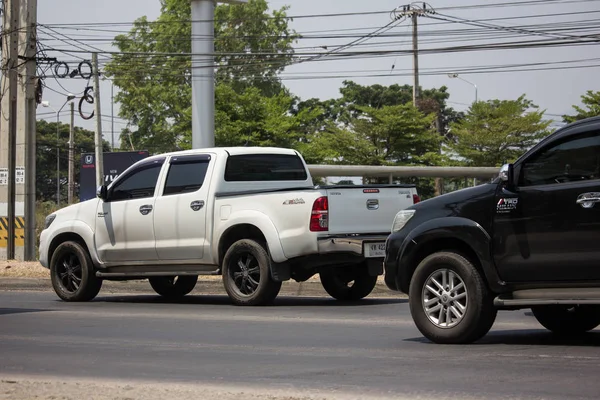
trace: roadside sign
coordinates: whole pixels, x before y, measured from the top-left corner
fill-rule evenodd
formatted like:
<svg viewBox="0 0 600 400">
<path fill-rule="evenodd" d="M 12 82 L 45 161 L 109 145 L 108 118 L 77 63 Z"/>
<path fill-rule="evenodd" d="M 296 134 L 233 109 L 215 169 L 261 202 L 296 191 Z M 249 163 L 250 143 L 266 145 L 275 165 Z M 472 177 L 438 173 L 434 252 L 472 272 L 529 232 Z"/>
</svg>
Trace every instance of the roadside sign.
<svg viewBox="0 0 600 400">
<path fill-rule="evenodd" d="M 105 152 L 103 155 L 105 184 L 109 184 L 115 179 L 124 171 L 136 162 L 149 156 L 149 151 L 135 151 L 131 152 Z M 81 153 L 80 178 L 80 189 L 79 193 L 80 201 L 84 201 L 94 198 L 96 195 L 95 155 L 94 153 Z"/>
</svg>

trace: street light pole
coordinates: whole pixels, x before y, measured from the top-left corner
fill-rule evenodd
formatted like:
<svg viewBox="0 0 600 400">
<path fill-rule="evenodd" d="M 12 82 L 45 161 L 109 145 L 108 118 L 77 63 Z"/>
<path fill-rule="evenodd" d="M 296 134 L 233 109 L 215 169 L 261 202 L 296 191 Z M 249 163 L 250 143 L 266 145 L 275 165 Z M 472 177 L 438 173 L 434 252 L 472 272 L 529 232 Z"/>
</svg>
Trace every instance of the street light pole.
<svg viewBox="0 0 600 400">
<path fill-rule="evenodd" d="M 67 97 L 67 99 L 57 112 L 53 107 L 51 107 L 49 101 L 42 102 L 42 106 L 50 108 L 56 112 L 56 126 L 57 124 L 56 133 L 56 154 L 57 162 L 56 183 L 57 187 L 56 189 L 57 207 L 60 208 L 60 149 L 59 140 L 60 136 L 59 115 L 62 110 L 67 103 L 75 98 L 75 95 L 69 94 Z"/>
<path fill-rule="evenodd" d="M 478 102 L 478 90 L 477 85 L 459 76 L 459 74 L 455 73 L 451 74 L 448 74 L 448 77 L 452 78 L 456 78 L 461 80 L 471 85 L 475 88 L 475 102 Z"/>
</svg>

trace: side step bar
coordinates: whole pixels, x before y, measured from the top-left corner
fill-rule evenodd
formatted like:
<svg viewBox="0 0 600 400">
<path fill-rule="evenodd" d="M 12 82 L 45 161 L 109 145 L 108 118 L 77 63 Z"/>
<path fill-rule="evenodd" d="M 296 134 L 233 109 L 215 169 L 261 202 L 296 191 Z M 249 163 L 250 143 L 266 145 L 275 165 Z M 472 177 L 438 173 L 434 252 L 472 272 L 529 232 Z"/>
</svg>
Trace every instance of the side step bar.
<svg viewBox="0 0 600 400">
<path fill-rule="evenodd" d="M 527 308 L 533 306 L 553 305 L 562 304 L 568 305 L 583 304 L 596 304 L 600 305 L 600 288 L 557 288 L 555 289 L 532 289 L 515 291 L 515 292 L 498 296 L 494 300 L 494 306 L 501 308 Z"/>
<path fill-rule="evenodd" d="M 129 279 L 142 279 L 150 277 L 165 276 L 215 275 L 220 275 L 222 271 L 218 267 L 210 265 L 181 265 L 175 266 L 153 265 L 135 265 L 131 266 L 117 266 L 100 269 L 96 271 L 97 278 L 126 280 Z"/>
</svg>

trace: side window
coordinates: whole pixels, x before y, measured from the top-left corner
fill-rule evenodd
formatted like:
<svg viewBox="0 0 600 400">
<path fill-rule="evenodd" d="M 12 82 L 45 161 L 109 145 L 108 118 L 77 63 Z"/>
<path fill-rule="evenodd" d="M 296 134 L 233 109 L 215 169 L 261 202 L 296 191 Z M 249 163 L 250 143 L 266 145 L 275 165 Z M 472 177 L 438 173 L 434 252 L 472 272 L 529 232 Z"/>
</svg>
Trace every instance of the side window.
<svg viewBox="0 0 600 400">
<path fill-rule="evenodd" d="M 194 192 L 201 188 L 204 182 L 209 164 L 209 159 L 195 159 L 187 160 L 185 159 L 172 161 L 168 173 L 164 190 L 162 195 L 169 195 Z"/>
<path fill-rule="evenodd" d="M 596 179 L 600 179 L 600 130 L 583 135 L 568 137 L 557 143 L 553 143 L 528 159 L 522 164 L 519 180 L 519 186 L 532 186 L 553 184 Z"/>
<path fill-rule="evenodd" d="M 117 183 L 111 188 L 109 196 L 109 201 L 117 201 L 153 197 L 158 178 L 163 163 L 154 163 L 142 166 L 140 166 L 138 170 L 133 171 Z"/>
<path fill-rule="evenodd" d="M 244 155 L 230 156 L 227 161 L 224 179 L 228 181 L 303 181 L 307 179 L 307 174 L 304 165 L 299 157 L 294 155 L 266 154 L 253 154 L 251 155 Z"/>
</svg>

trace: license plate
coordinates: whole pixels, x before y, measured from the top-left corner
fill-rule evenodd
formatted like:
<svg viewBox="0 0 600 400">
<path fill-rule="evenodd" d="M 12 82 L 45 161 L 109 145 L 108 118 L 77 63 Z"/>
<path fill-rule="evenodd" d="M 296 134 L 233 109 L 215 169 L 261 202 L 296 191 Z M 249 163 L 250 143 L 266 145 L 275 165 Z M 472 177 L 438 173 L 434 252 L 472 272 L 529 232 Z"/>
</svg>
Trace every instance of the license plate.
<svg viewBox="0 0 600 400">
<path fill-rule="evenodd" d="M 386 246 L 386 242 L 380 242 L 376 243 L 366 243 L 364 246 L 364 256 L 368 258 L 385 257 Z"/>
</svg>

